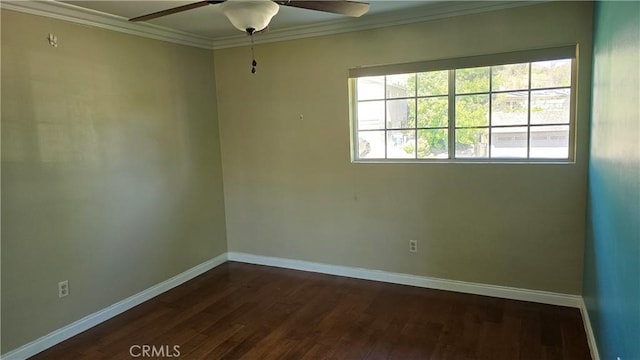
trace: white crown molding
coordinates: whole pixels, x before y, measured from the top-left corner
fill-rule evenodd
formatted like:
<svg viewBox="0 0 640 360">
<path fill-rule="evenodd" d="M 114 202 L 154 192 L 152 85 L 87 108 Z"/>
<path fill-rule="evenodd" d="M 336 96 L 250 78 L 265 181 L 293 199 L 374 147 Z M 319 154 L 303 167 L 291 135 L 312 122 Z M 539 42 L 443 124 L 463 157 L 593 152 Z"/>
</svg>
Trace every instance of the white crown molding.
<svg viewBox="0 0 640 360">
<path fill-rule="evenodd" d="M 208 271 L 226 262 L 227 260 L 227 252 L 192 268 L 165 281 L 155 285 L 143 291 L 87 316 L 7 353 L 1 355 L 0 358 L 4 360 L 15 360 L 26 359 L 47 349 L 67 339 L 87 330 L 128 310 Z"/>
<path fill-rule="evenodd" d="M 129 22 L 126 18 L 84 8 L 70 4 L 49 0 L 42 1 L 0 1 L 0 8 L 72 22 L 149 38 L 201 48 L 212 49 L 212 39 L 147 23 L 137 23 Z"/>
<path fill-rule="evenodd" d="M 271 30 L 265 34 L 254 37 L 255 43 L 268 43 L 312 37 L 367 30 L 378 28 L 422 22 L 426 21 L 505 9 L 540 4 L 549 1 L 527 1 L 517 0 L 515 1 L 442 1 L 418 8 L 412 8 L 404 10 L 361 17 L 353 19 L 352 18 L 275 30 Z M 245 35 L 236 35 L 228 37 L 213 39 L 213 49 L 221 49 L 248 45 L 248 41 Z"/>
<path fill-rule="evenodd" d="M 266 34 L 255 37 L 256 43 L 267 43 L 366 30 L 384 27 L 414 23 L 450 17 L 539 4 L 547 1 L 525 1 L 446 1 L 436 2 L 424 7 L 367 16 L 355 19 L 345 19 L 270 31 Z M 51 0 L 40 1 L 0 1 L 0 8 L 58 19 L 164 41 L 208 49 L 221 49 L 248 45 L 246 34 L 242 34 L 214 39 L 151 24 L 147 23 L 131 23 L 125 18 L 69 4 Z"/>
<path fill-rule="evenodd" d="M 576 308 L 580 308 L 582 301 L 582 296 L 566 294 L 486 284 L 475 283 L 437 278 L 351 267 L 326 264 L 282 258 L 264 256 L 235 252 L 228 252 L 227 256 L 228 260 L 253 264 L 263 265 L 334 275 L 398 284 L 441 290 L 525 301 Z"/>
</svg>

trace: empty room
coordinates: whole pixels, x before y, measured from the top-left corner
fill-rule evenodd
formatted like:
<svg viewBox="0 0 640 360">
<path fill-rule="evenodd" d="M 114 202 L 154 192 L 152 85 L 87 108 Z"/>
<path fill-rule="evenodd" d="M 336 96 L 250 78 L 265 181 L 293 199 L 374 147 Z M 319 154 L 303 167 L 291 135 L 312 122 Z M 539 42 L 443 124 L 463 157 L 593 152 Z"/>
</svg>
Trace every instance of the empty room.
<svg viewBox="0 0 640 360">
<path fill-rule="evenodd" d="M 640 360 L 640 1 L 279 1 L 273 0 L 163 1 L 1 1 L 1 245 L 0 359 L 211 359 Z"/>
</svg>

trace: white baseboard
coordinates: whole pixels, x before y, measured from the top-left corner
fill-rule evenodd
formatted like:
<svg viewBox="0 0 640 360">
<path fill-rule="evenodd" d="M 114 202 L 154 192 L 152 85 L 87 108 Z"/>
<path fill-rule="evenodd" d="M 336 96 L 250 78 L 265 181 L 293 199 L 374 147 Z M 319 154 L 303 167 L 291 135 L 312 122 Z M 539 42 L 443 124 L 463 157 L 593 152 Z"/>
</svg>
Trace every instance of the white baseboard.
<svg viewBox="0 0 640 360">
<path fill-rule="evenodd" d="M 88 329 L 161 294 L 227 261 L 227 252 L 192 268 L 165 281 L 92 314 L 48 334 L 38 339 L 0 356 L 4 360 L 19 360 L 28 358 Z"/>
<path fill-rule="evenodd" d="M 227 256 L 229 261 L 234 261 L 306 271 L 363 279 L 435 289 L 517 300 L 578 308 L 582 302 L 582 296 L 509 287 L 435 278 L 415 275 L 382 271 L 312 262 L 234 252 L 228 252 Z"/>
<path fill-rule="evenodd" d="M 580 303 L 580 309 L 583 321 L 588 343 L 590 349 L 592 360 L 600 360 L 599 351 L 598 353 L 597 345 L 591 324 L 590 318 L 583 298 Z"/>
<path fill-rule="evenodd" d="M 582 296 L 493 285 L 474 283 L 383 271 L 273 257 L 264 256 L 235 252 L 228 252 L 188 270 L 165 281 L 53 332 L 0 356 L 4 360 L 14 360 L 28 358 L 142 303 L 171 289 L 229 260 L 240 262 L 306 271 L 391 283 L 480 295 L 578 308 L 580 308 L 593 360 L 600 360 L 588 315 Z"/>
</svg>

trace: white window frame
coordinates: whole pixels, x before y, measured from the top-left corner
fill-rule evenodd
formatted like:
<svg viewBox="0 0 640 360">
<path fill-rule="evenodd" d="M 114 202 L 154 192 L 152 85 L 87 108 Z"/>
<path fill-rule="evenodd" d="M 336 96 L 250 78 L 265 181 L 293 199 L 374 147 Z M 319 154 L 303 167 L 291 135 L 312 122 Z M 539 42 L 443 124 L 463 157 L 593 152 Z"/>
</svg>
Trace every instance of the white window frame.
<svg viewBox="0 0 640 360">
<path fill-rule="evenodd" d="M 351 161 L 358 163 L 539 163 L 574 164 L 576 155 L 576 108 L 577 86 L 577 62 L 578 45 L 556 47 L 504 53 L 406 63 L 375 66 L 366 66 L 349 69 L 349 93 L 350 115 L 351 145 Z M 454 71 L 457 69 L 527 63 L 561 59 L 572 59 L 570 94 L 570 106 L 568 158 L 485 158 L 455 157 L 455 82 Z M 448 158 L 437 159 L 433 158 L 426 159 L 418 158 L 405 159 L 399 158 L 386 158 L 364 159 L 358 157 L 358 116 L 357 111 L 358 105 L 356 80 L 361 77 L 380 76 L 416 73 L 449 70 L 448 109 Z M 386 119 L 385 121 L 385 140 L 387 137 Z M 529 132 L 532 125 L 527 122 L 527 126 Z M 490 130 L 493 125 L 488 124 Z M 528 146 L 527 155 L 531 147 Z"/>
</svg>

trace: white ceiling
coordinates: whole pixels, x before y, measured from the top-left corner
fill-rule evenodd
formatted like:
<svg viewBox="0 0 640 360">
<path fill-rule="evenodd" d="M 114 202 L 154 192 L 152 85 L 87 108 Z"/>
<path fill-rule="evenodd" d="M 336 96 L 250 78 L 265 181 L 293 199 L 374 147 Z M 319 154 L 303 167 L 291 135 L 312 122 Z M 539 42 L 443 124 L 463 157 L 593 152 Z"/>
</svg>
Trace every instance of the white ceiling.
<svg viewBox="0 0 640 360">
<path fill-rule="evenodd" d="M 214 40 L 240 34 L 239 30 L 235 29 L 219 9 L 219 5 L 210 5 L 166 16 L 148 21 L 148 23 Z M 175 1 L 135 1 L 61 1 L 68 4 L 126 18 L 131 18 L 195 2 L 199 0 Z M 280 6 L 279 13 L 274 17 L 269 26 L 270 31 L 281 30 L 330 22 L 356 20 L 349 17 L 316 11 L 285 6 Z M 370 9 L 368 13 L 362 16 L 363 19 L 386 13 L 404 11 L 411 9 L 422 11 L 430 6 L 441 1 L 429 0 L 393 1 L 374 0 L 370 2 Z"/>
</svg>

